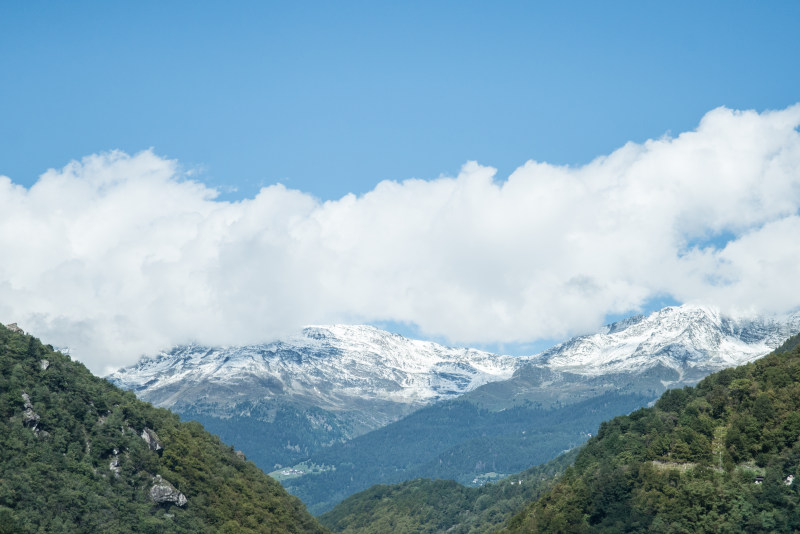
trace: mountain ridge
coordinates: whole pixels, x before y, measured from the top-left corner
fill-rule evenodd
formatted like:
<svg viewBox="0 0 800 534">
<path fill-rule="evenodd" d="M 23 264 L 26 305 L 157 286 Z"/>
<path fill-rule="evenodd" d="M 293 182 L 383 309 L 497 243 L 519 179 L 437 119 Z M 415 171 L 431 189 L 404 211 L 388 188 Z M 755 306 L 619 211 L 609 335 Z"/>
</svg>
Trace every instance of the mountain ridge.
<svg viewBox="0 0 800 534">
<path fill-rule="evenodd" d="M 459 396 L 486 384 L 509 379 L 528 367 L 590 377 L 615 373 L 640 373 L 658 366 L 677 372 L 676 380 L 663 382 L 664 387 L 700 378 L 711 371 L 745 363 L 768 353 L 800 328 L 800 313 L 771 317 L 730 318 L 712 307 L 694 305 L 670 306 L 647 315 L 634 316 L 605 326 L 595 333 L 578 336 L 533 356 L 506 356 L 468 348 L 451 348 L 428 341 L 413 340 L 366 325 L 309 326 L 296 335 L 268 343 L 242 346 L 214 347 L 186 344 L 141 360 L 106 377 L 115 384 L 137 393 L 142 398 L 163 407 L 178 408 L 183 404 L 206 404 L 210 414 L 216 404 L 222 410 L 241 401 L 290 398 L 299 405 L 312 405 L 329 411 L 340 411 L 353 401 L 414 408 Z M 380 426 L 396 418 L 397 411 L 385 407 L 371 424 Z M 229 393 L 213 399 L 213 387 Z M 370 418 L 363 414 L 367 427 Z"/>
<path fill-rule="evenodd" d="M 576 337 L 544 351 L 534 357 L 534 364 L 547 365 L 551 369 L 589 375 L 623 371 L 652 366 L 654 359 L 668 367 L 679 369 L 679 362 L 688 366 L 706 369 L 738 365 L 762 356 L 775 348 L 785 339 L 800 329 L 800 312 L 778 316 L 758 316 L 735 318 L 721 314 L 716 308 L 698 305 L 668 306 L 647 316 L 640 315 L 607 325 L 597 333 Z M 696 349 L 673 353 L 669 349 L 677 345 Z"/>
<path fill-rule="evenodd" d="M 313 406 L 339 415 L 353 425 L 353 435 L 382 426 L 418 408 L 436 401 L 455 397 L 488 382 L 509 378 L 528 358 L 501 356 L 473 349 L 445 347 L 432 342 L 413 340 L 365 325 L 333 325 L 304 328 L 300 334 L 269 343 L 236 347 L 207 347 L 199 345 L 183 345 L 143 360 L 106 377 L 112 382 L 157 405 L 181 411 L 181 407 L 202 405 L 206 414 L 225 417 L 231 415 L 230 408 L 242 403 L 274 400 L 304 407 Z"/>
<path fill-rule="evenodd" d="M 153 402 L 179 394 L 182 403 L 171 406 L 184 417 L 194 419 L 242 450 L 268 473 L 291 465 L 300 476 L 283 481 L 292 493 L 302 497 L 313 513 L 331 507 L 337 500 L 374 483 L 443 474 L 463 482 L 488 476 L 490 471 L 513 472 L 525 467 L 510 459 L 517 450 L 541 462 L 585 440 L 597 427 L 585 424 L 560 427 L 557 433 L 534 440 L 524 425 L 504 432 L 502 421 L 540 420 L 573 405 L 579 411 L 592 407 L 595 424 L 653 401 L 668 388 L 694 384 L 712 371 L 746 362 L 768 353 L 800 326 L 800 313 L 778 318 L 731 319 L 708 307 L 684 305 L 613 323 L 595 333 L 577 337 L 535 356 L 520 358 L 445 347 L 428 342 L 411 340 L 370 327 L 341 325 L 309 328 L 296 337 L 265 345 L 223 349 L 188 347 L 166 352 L 118 373 L 142 397 Z M 421 432 L 413 451 L 383 459 L 372 450 L 379 444 L 398 442 L 404 429 L 427 429 L 434 422 L 441 427 L 434 433 Z M 482 417 L 467 417 L 447 403 L 467 401 Z M 183 372 L 196 373 L 186 385 L 180 381 Z M 326 466 L 311 475 L 305 465 Z M 430 463 L 433 454 L 442 454 L 441 463 Z M 346 482 L 339 479 L 359 465 Z M 470 428 L 483 437 L 471 440 Z M 252 370 L 267 369 L 271 374 L 256 374 Z"/>
</svg>

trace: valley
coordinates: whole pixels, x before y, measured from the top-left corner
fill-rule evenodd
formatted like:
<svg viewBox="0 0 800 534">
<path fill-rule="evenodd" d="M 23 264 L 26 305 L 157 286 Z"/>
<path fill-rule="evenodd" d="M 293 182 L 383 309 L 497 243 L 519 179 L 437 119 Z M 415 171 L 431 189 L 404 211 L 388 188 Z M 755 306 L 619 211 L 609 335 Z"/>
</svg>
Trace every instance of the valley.
<svg viewBox="0 0 800 534">
<path fill-rule="evenodd" d="M 430 403 L 393 422 L 352 438 L 321 445 L 316 452 L 294 463 L 266 469 L 305 506 L 247 461 L 248 455 L 220 442 L 195 422 L 180 423 L 174 415 L 136 400 L 20 330 L 1 329 L 4 397 L 0 406 L 8 416 L 3 477 L 0 481 L 0 519 L 14 528 L 39 524 L 43 532 L 78 519 L 67 494 L 32 474 L 33 462 L 46 465 L 61 488 L 88 484 L 105 497 L 92 507 L 123 506 L 117 515 L 93 516 L 91 524 L 113 533 L 109 521 L 125 520 L 131 533 L 157 528 L 164 532 L 246 532 L 272 524 L 272 531 L 375 533 L 387 531 L 477 533 L 497 530 L 547 532 L 582 523 L 570 510 L 583 507 L 587 531 L 607 526 L 664 531 L 661 523 L 702 525 L 707 532 L 715 528 L 691 515 L 662 515 L 642 504 L 639 487 L 663 476 L 694 489 L 693 480 L 714 480 L 761 512 L 735 512 L 716 502 L 721 493 L 704 497 L 704 505 L 718 511 L 723 522 L 739 517 L 757 531 L 772 525 L 784 530 L 796 520 L 785 508 L 794 497 L 791 481 L 800 467 L 792 444 L 799 433 L 793 403 L 800 334 L 791 338 L 765 359 L 753 355 L 796 326 L 796 314 L 783 321 L 752 321 L 748 328 L 734 329 L 714 315 L 688 308 L 660 312 L 668 317 L 683 316 L 683 330 L 652 331 L 645 337 L 666 347 L 652 365 L 621 369 L 618 357 L 608 376 L 592 371 L 583 374 L 545 367 L 568 350 L 627 330 L 612 324 L 599 334 L 576 339 L 524 361 L 508 379 L 491 381 L 455 397 Z M 242 477 L 283 504 L 269 505 L 269 515 L 253 523 L 253 509 L 242 501 Z M 675 388 L 664 377 L 691 380 L 701 371 L 739 359 L 754 362 L 722 369 L 691 385 Z M 262 415 L 278 423 L 315 420 L 308 413 L 273 410 Z M 42 501 L 31 493 L 41 486 L 53 511 L 37 517 L 29 504 Z M 215 511 L 224 502 L 206 495 L 232 484 L 240 489 L 228 493 L 228 511 Z M 776 478 L 786 488 L 766 500 L 747 484 L 772 488 Z M 595 485 L 597 494 L 615 505 L 608 509 L 594 502 L 581 488 Z M 730 335 L 750 350 L 713 352 L 713 347 L 731 347 Z M 120 491 L 138 495 L 127 509 Z M 628 461 L 637 462 L 638 478 L 629 476 Z M 721 334 L 708 328 L 714 324 L 725 326 Z M 690 339 L 695 344 L 682 346 L 674 340 Z M 674 491 L 657 498 L 672 500 Z M 658 383 L 666 391 L 657 396 Z"/>
<path fill-rule="evenodd" d="M 517 358 L 411 340 L 370 327 L 309 327 L 297 336 L 258 346 L 213 348 L 194 346 L 177 347 L 107 377 L 114 383 L 136 392 L 140 398 L 173 409 L 185 419 L 193 419 L 241 450 L 266 472 L 295 471 L 281 482 L 316 514 L 328 511 L 345 497 L 376 484 L 395 483 L 420 477 L 452 479 L 467 485 L 478 485 L 547 461 L 585 442 L 603 421 L 653 403 L 666 389 L 692 385 L 711 372 L 751 361 L 769 352 L 800 327 L 800 313 L 780 318 L 730 318 L 708 307 L 685 305 L 630 318 L 601 328 L 598 332 L 574 338 L 536 355 Z M 305 465 L 329 466 L 324 471 L 310 472 Z"/>
</svg>

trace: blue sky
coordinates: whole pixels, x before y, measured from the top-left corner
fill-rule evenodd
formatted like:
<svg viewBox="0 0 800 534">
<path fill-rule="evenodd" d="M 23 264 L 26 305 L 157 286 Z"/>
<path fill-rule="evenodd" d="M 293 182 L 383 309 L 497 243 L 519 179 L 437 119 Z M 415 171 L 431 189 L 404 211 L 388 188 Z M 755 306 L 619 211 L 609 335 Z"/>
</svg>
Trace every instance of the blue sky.
<svg viewBox="0 0 800 534">
<path fill-rule="evenodd" d="M 737 109 L 781 109 L 798 101 L 800 42 L 800 5 L 796 2 L 248 2 L 175 2 L 5 2 L 0 9 L 0 110 L 0 173 L 30 186 L 43 171 L 89 154 L 120 148 L 131 154 L 147 148 L 199 172 L 198 178 L 239 198 L 253 196 L 261 186 L 279 182 L 326 199 L 367 192 L 382 179 L 430 178 L 454 173 L 469 159 L 498 168 L 500 180 L 529 159 L 559 164 L 581 164 L 623 145 L 693 128 L 705 112 L 722 105 Z"/>
<path fill-rule="evenodd" d="M 194 340 L 210 343 L 256 342 L 309 323 L 366 322 L 449 343 L 524 353 L 623 317 L 674 303 L 703 302 L 734 311 L 785 313 L 800 304 L 784 287 L 796 283 L 800 198 L 800 67 L 800 2 L 623 2 L 27 2 L 0 3 L 0 248 L 0 321 L 15 322 L 56 344 L 74 346 L 95 371 L 112 346 L 122 363 L 170 344 Z"/>
</svg>

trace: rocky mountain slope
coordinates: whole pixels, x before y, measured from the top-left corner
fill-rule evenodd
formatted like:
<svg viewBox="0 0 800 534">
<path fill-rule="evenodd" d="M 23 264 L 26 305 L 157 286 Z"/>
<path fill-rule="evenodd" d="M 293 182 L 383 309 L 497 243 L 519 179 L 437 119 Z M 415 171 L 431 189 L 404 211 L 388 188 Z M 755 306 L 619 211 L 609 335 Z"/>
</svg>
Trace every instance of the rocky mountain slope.
<svg viewBox="0 0 800 534">
<path fill-rule="evenodd" d="M 0 326 L 0 532 L 207 533 L 294 533 L 326 531 L 308 513 L 298 499 L 287 494 L 280 485 L 196 423 L 181 423 L 176 415 L 136 399 L 134 395 L 92 375 L 85 367 L 26 334 Z"/>
<path fill-rule="evenodd" d="M 138 396 L 159 406 L 180 409 L 186 406 L 204 406 L 207 411 L 228 415 L 231 407 L 246 401 L 278 399 L 302 406 L 314 406 L 330 411 L 357 414 L 358 421 L 366 428 L 381 426 L 403 414 L 435 401 L 454 397 L 489 382 L 508 378 L 528 359 L 495 355 L 477 350 L 448 348 L 431 342 L 412 340 L 368 326 L 333 325 L 306 328 L 298 335 L 271 343 L 250 346 L 213 348 L 193 345 L 177 347 L 110 375 L 108 379 L 119 386 L 136 392 Z"/>
<path fill-rule="evenodd" d="M 534 363 L 554 370 L 592 376 L 624 372 L 641 372 L 657 365 L 677 372 L 677 381 L 691 380 L 702 374 L 752 361 L 768 353 L 800 329 L 800 313 L 782 317 L 759 317 L 737 318 L 729 317 L 710 307 L 691 305 L 664 308 L 647 316 L 637 316 L 609 325 L 596 334 L 577 337 L 544 352 L 535 358 Z"/>
<path fill-rule="evenodd" d="M 302 456 L 323 445 L 346 440 L 380 427 L 435 401 L 452 398 L 486 383 L 508 378 L 528 359 L 494 355 L 477 350 L 448 348 L 434 343 L 407 339 L 369 326 L 335 326 L 306 327 L 299 335 L 266 344 L 238 347 L 180 346 L 108 376 L 112 383 L 135 392 L 139 398 L 199 420 L 223 434 L 225 422 L 233 419 L 244 425 L 249 419 L 271 426 L 270 434 L 282 436 L 278 443 L 284 452 L 272 462 L 285 463 L 293 456 Z"/>
<path fill-rule="evenodd" d="M 496 410 L 530 401 L 546 406 L 580 401 L 606 391 L 639 393 L 656 397 L 668 388 L 694 384 L 711 372 L 750 362 L 769 353 L 790 336 L 800 331 L 800 312 L 780 317 L 758 317 L 736 318 L 725 316 L 709 306 L 684 305 L 664 308 L 647 316 L 637 316 L 606 326 L 597 333 L 576 337 L 535 356 L 518 370 L 510 380 L 491 383 L 463 397 Z"/>
<path fill-rule="evenodd" d="M 192 345 L 177 347 L 110 375 L 108 380 L 159 406 L 172 408 L 179 412 L 189 407 L 211 415 L 232 416 L 237 405 L 270 400 L 342 414 L 354 424 L 354 433 L 379 427 L 429 403 L 456 397 L 491 382 L 500 382 L 516 375 L 540 374 L 543 387 L 573 375 L 589 379 L 600 376 L 657 374 L 662 387 L 695 382 L 712 371 L 745 363 L 768 353 L 800 328 L 800 312 L 789 317 L 733 319 L 709 307 L 686 305 L 665 308 L 648 316 L 638 316 L 606 326 L 598 333 L 577 337 L 532 357 L 500 356 L 476 350 L 448 348 L 431 342 L 412 340 L 368 326 L 322 326 L 305 328 L 299 335 L 262 345 L 215 348 Z"/>
</svg>

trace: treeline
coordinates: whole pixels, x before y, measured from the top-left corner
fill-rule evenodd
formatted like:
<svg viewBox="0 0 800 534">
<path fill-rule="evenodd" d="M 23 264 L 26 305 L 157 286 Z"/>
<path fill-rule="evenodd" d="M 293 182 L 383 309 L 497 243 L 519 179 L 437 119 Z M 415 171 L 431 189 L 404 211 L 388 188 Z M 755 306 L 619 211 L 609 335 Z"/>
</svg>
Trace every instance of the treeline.
<svg viewBox="0 0 800 534">
<path fill-rule="evenodd" d="M 33 533 L 193 533 L 320 532 L 324 530 L 297 499 L 287 494 L 281 486 L 202 428 L 198 423 L 181 423 L 176 415 L 137 400 L 132 393 L 122 391 L 36 339 L 0 326 L 0 533 Z M 152 494 L 154 486 L 161 486 L 160 503 Z"/>
<path fill-rule="evenodd" d="M 643 409 L 603 424 L 596 438 L 589 441 L 579 455 L 574 466 L 567 469 L 562 480 L 509 524 L 508 532 L 794 532 L 800 529 L 800 484 L 789 477 L 800 475 L 800 337 L 795 336 L 776 352 L 753 363 L 713 374 L 695 386 L 666 392 L 652 409 Z"/>
</svg>

